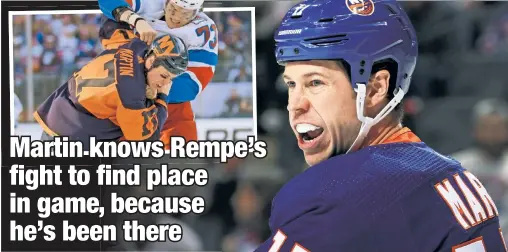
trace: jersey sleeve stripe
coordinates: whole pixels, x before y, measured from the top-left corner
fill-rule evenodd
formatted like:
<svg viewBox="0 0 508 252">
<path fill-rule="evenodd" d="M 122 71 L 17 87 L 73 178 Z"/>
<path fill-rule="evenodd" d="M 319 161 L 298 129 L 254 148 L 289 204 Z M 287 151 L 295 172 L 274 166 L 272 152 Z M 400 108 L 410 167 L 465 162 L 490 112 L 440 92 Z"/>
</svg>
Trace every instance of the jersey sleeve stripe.
<svg viewBox="0 0 508 252">
<path fill-rule="evenodd" d="M 132 41 L 132 39 L 136 38 L 136 35 L 130 30 L 120 29 L 123 27 L 119 27 L 119 28 L 114 30 L 114 32 L 109 36 L 109 33 L 104 35 L 109 37 L 105 38 L 107 37 L 101 39 L 101 43 L 104 49 L 108 50 L 115 49 L 131 41 Z"/>
<path fill-rule="evenodd" d="M 210 82 L 213 77 L 214 73 L 211 67 L 188 67 L 188 72 L 192 73 L 190 75 L 193 80 L 198 80 L 195 82 L 199 83 L 200 89 L 200 91 Z"/>
<path fill-rule="evenodd" d="M 44 132 L 51 136 L 58 136 L 58 134 L 54 132 L 54 131 L 50 129 L 41 117 L 40 117 L 38 112 L 37 111 L 33 113 L 34 118 L 41 126 Z"/>
<path fill-rule="evenodd" d="M 198 86 L 198 95 L 201 92 L 203 87 L 202 88 L 202 84 L 201 82 L 195 73 L 188 68 L 189 72 L 188 70 L 185 74 L 187 74 L 192 81 Z"/>
<path fill-rule="evenodd" d="M 167 109 L 167 105 L 166 102 L 160 99 L 156 99 L 158 100 L 154 101 Z"/>
<path fill-rule="evenodd" d="M 211 66 L 205 63 L 193 61 L 189 61 L 188 66 L 189 67 L 214 67 L 212 66 Z"/>
<path fill-rule="evenodd" d="M 189 101 L 195 99 L 207 85 L 213 77 L 212 67 L 188 67 L 187 71 L 179 76 L 173 80 L 173 85 L 167 100 L 168 103 L 173 103 Z"/>
<path fill-rule="evenodd" d="M 203 63 L 213 66 L 217 65 L 218 61 L 218 56 L 215 54 L 211 52 L 204 50 L 189 50 L 189 61 L 191 61 Z"/>
<path fill-rule="evenodd" d="M 141 0 L 135 0 L 134 5 L 133 7 L 135 12 L 138 12 L 140 9 L 140 4 L 141 6 L 140 1 Z"/>
<path fill-rule="evenodd" d="M 185 102 L 193 100 L 202 90 L 202 86 L 194 73 L 190 71 L 188 71 L 176 77 L 173 81 L 173 84 L 166 100 L 168 104 Z"/>
<path fill-rule="evenodd" d="M 216 55 L 218 54 L 218 51 L 217 46 L 215 49 L 211 49 L 205 46 L 206 47 L 191 47 L 190 46 L 189 51 L 192 50 L 202 50 L 210 52 Z"/>
</svg>

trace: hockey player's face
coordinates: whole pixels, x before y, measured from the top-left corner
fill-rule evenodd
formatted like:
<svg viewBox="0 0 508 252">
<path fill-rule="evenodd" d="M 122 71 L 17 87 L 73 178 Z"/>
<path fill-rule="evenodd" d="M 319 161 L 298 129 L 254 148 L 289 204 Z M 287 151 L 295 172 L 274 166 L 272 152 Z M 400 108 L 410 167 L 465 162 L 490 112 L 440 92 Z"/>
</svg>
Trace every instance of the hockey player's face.
<svg viewBox="0 0 508 252">
<path fill-rule="evenodd" d="M 195 10 L 191 10 L 185 9 L 174 4 L 170 2 L 166 5 L 165 15 L 165 19 L 167 24 L 169 28 L 176 28 L 181 27 L 191 22 L 194 17 L 196 11 Z"/>
<path fill-rule="evenodd" d="M 170 72 L 162 66 L 152 67 L 155 60 L 155 57 L 152 55 L 146 59 L 145 64 L 146 69 L 150 69 L 147 73 L 147 85 L 153 90 L 159 90 L 159 91 L 167 89 L 168 87 L 172 82 L 172 79 L 176 76 Z"/>
<path fill-rule="evenodd" d="M 360 126 L 360 122 L 356 118 L 355 94 L 348 79 L 346 71 L 333 61 L 318 60 L 314 61 L 296 62 L 288 63 L 285 68 L 284 79 L 288 87 L 288 109 L 291 126 L 297 138 L 298 144 L 303 151 L 308 165 L 314 165 L 334 155 L 345 153 L 353 142 Z"/>
<path fill-rule="evenodd" d="M 147 80 L 148 84 L 152 90 L 156 90 L 160 91 L 165 89 L 171 82 L 174 75 L 172 74 L 168 71 L 162 66 L 157 66 L 159 67 L 152 68 L 147 74 Z"/>
</svg>

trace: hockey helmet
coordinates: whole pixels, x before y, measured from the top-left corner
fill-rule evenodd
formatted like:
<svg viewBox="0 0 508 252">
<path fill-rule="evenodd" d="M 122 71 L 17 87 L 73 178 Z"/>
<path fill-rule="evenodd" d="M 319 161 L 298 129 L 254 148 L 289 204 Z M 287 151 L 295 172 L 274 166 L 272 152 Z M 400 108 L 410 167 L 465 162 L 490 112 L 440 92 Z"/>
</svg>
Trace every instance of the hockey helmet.
<svg viewBox="0 0 508 252">
<path fill-rule="evenodd" d="M 341 60 L 347 63 L 350 69 L 350 78 L 353 88 L 357 93 L 357 117 L 363 124 L 355 144 L 359 144 L 369 131 L 370 127 L 381 120 L 398 105 L 409 88 L 411 77 L 415 67 L 418 53 L 418 45 L 415 31 L 408 16 L 397 1 L 393 0 L 306 0 L 291 8 L 284 17 L 275 35 L 276 48 L 275 53 L 277 62 L 282 65 L 291 61 L 324 60 Z M 366 89 L 374 64 L 384 60 L 393 60 L 397 65 L 397 77 L 394 97 L 375 118 L 370 118 L 363 115 L 364 102 Z"/>
<path fill-rule="evenodd" d="M 186 71 L 188 64 L 188 53 L 187 48 L 183 40 L 178 37 L 167 34 L 154 40 L 147 55 L 153 54 L 155 58 L 153 65 L 153 67 L 162 66 L 172 73 L 178 75 Z"/>
</svg>

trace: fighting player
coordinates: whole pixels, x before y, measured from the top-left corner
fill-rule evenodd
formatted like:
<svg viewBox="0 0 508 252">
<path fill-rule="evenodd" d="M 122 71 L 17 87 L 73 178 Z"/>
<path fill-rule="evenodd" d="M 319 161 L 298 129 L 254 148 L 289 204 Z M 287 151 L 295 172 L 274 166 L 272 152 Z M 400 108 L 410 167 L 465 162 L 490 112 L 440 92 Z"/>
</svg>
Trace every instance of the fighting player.
<svg viewBox="0 0 508 252">
<path fill-rule="evenodd" d="M 188 63 L 187 50 L 182 40 L 174 36 L 166 35 L 156 39 L 150 46 L 136 37 L 129 25 L 106 19 L 100 30 L 100 39 L 105 50 L 81 69 L 73 74 L 66 84 L 59 88 L 43 102 L 34 114 L 35 118 L 44 130 L 42 139 L 49 139 L 53 136 L 68 136 L 70 140 L 82 140 L 86 148 L 89 137 L 94 136 L 98 140 L 109 140 L 113 141 L 122 140 L 158 140 L 161 127 L 167 119 L 166 99 L 172 84 L 172 79 L 185 71 Z M 156 91 L 155 95 L 147 91 Z"/>
<path fill-rule="evenodd" d="M 218 31 L 214 21 L 201 11 L 204 0 L 98 0 L 101 11 L 110 19 L 125 22 L 135 27 L 141 39 L 149 43 L 154 35 L 152 28 L 159 34 L 172 34 L 183 39 L 188 47 L 189 55 L 189 66 L 186 72 L 174 79 L 172 88 L 167 98 L 168 106 L 168 119 L 163 127 L 161 140 L 166 143 L 165 147 L 169 149 L 169 136 L 181 136 L 188 140 L 197 140 L 197 129 L 193 111 L 190 103 L 208 84 L 212 80 L 218 60 Z"/>
<path fill-rule="evenodd" d="M 291 180 L 278 192 L 273 201 L 270 222 L 272 236 L 255 251 L 283 252 L 374 251 L 426 251 L 476 251 L 506 251 L 499 224 L 497 208 L 480 181 L 457 162 L 436 152 L 425 144 L 409 129 L 401 125 L 402 116 L 401 101 L 408 89 L 418 54 L 418 45 L 413 26 L 398 2 L 394 0 L 350 0 L 346 1 L 326 0 L 308 0 L 296 5 L 286 14 L 275 36 L 277 61 L 284 66 L 284 79 L 288 89 L 288 108 L 290 124 L 307 162 L 311 167 Z"/>
</svg>

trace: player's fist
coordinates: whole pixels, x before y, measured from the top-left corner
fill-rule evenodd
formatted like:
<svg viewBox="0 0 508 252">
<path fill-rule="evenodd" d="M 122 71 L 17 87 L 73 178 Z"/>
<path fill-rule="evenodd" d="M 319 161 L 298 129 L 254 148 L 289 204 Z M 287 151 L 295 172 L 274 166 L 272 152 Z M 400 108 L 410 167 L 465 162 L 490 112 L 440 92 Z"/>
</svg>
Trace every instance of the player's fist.
<svg viewBox="0 0 508 252">
<path fill-rule="evenodd" d="M 156 98 L 157 92 L 159 90 L 150 87 L 149 85 L 146 85 L 146 97 L 147 99 L 151 99 L 152 100 Z"/>
<path fill-rule="evenodd" d="M 142 19 L 138 20 L 135 27 L 137 32 L 138 32 L 141 40 L 145 42 L 149 45 L 153 42 L 155 38 L 157 33 L 150 25 L 146 20 Z"/>
<path fill-rule="evenodd" d="M 169 82 L 168 84 L 161 86 L 163 87 L 158 88 L 158 93 L 162 93 L 168 95 L 172 85 L 172 82 Z"/>
</svg>

